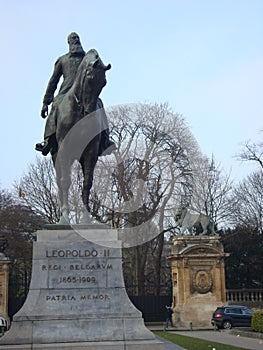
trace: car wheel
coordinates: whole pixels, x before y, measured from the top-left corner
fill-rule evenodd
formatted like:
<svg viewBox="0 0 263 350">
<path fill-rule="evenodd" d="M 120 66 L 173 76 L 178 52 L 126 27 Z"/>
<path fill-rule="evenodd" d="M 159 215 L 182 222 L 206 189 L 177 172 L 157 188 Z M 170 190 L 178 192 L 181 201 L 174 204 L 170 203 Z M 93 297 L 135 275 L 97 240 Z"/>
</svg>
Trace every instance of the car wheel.
<svg viewBox="0 0 263 350">
<path fill-rule="evenodd" d="M 232 323 L 231 322 L 227 320 L 228 321 L 224 321 L 223 324 L 223 328 L 226 329 L 231 329 L 232 327 Z"/>
</svg>

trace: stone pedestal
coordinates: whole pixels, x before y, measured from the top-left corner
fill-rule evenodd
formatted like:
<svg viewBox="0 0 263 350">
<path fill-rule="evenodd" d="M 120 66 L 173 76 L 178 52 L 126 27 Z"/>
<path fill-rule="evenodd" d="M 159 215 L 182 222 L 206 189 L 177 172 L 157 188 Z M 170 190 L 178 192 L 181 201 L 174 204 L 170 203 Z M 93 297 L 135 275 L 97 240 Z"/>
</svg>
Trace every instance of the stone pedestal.
<svg viewBox="0 0 263 350">
<path fill-rule="evenodd" d="M 119 350 L 163 349 L 163 343 L 155 339 L 154 335 L 145 326 L 141 314 L 131 302 L 126 293 L 122 271 L 121 243 L 117 237 L 117 231 L 104 228 L 97 225 L 90 225 L 90 227 L 78 227 L 74 229 L 52 229 L 37 231 L 37 240 L 34 244 L 33 251 L 33 266 L 32 277 L 29 294 L 24 305 L 14 317 L 10 331 L 0 340 L 0 349 L 27 349 L 56 350 L 61 349 L 96 350 L 100 349 Z"/>
<path fill-rule="evenodd" d="M 204 327 L 211 326 L 211 320 L 212 314 L 216 307 L 225 304 L 226 300 L 225 279 L 224 258 L 229 254 L 225 254 L 219 236 L 190 236 L 186 237 L 181 237 L 174 239 L 171 256 L 169 258 L 172 263 L 173 302 L 176 326 L 190 327 L 191 322 L 193 326 Z"/>
<path fill-rule="evenodd" d="M 9 271 L 9 265 L 11 262 L 8 257 L 7 257 L 2 253 L 0 253 L 0 317 L 2 317 L 7 321 L 8 325 L 10 322 L 8 314 L 8 291 Z"/>
</svg>

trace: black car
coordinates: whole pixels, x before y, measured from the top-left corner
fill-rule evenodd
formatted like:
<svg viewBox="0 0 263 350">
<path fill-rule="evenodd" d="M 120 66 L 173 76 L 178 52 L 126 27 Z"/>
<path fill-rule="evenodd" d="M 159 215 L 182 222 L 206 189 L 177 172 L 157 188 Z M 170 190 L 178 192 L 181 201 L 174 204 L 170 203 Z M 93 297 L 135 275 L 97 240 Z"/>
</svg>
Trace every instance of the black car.
<svg viewBox="0 0 263 350">
<path fill-rule="evenodd" d="M 213 314 L 211 322 L 214 327 L 226 329 L 230 329 L 233 327 L 250 327 L 251 325 L 251 321 L 253 313 L 253 311 L 244 306 L 240 306 L 228 305 L 230 306 L 226 306 L 218 307 Z"/>
</svg>

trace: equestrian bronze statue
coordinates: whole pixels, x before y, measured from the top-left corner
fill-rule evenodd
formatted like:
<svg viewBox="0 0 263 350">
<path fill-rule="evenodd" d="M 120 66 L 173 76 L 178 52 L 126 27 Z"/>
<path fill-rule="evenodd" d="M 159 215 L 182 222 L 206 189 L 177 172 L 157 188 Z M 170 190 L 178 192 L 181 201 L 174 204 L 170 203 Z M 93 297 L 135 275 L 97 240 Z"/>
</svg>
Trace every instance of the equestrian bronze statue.
<svg viewBox="0 0 263 350">
<path fill-rule="evenodd" d="M 109 142 L 105 135 L 108 136 L 108 124 L 102 101 L 99 96 L 103 88 L 106 84 L 106 71 L 112 68 L 110 64 L 104 65 L 96 50 L 92 49 L 86 53 L 78 67 L 74 81 L 72 85 L 68 91 L 60 97 L 53 110 L 55 118 L 55 131 L 52 135 L 51 141 L 36 145 L 36 149 L 40 151 L 45 155 L 49 152 L 51 153 L 54 167 L 55 167 L 61 216 L 59 224 L 69 224 L 69 214 L 68 193 L 71 181 L 70 173 L 72 164 L 76 159 L 81 165 L 83 175 L 82 198 L 83 204 L 86 212 L 90 213 L 90 206 L 89 202 L 95 165 L 100 155 L 110 154 L 115 148 L 114 142 Z"/>
</svg>

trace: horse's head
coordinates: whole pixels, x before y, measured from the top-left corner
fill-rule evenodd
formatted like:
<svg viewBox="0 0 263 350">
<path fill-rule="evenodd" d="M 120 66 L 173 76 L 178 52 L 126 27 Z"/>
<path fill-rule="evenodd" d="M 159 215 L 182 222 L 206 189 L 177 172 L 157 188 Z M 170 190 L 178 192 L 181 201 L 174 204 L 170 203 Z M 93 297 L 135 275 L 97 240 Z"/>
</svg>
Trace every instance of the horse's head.
<svg viewBox="0 0 263 350">
<path fill-rule="evenodd" d="M 104 65 L 98 54 L 96 50 L 92 49 L 87 52 L 87 53 L 80 64 L 75 82 L 75 95 L 79 102 L 82 106 L 86 114 L 94 111 L 96 102 L 103 88 L 107 84 L 105 72 L 111 68 L 111 64 Z"/>
</svg>

